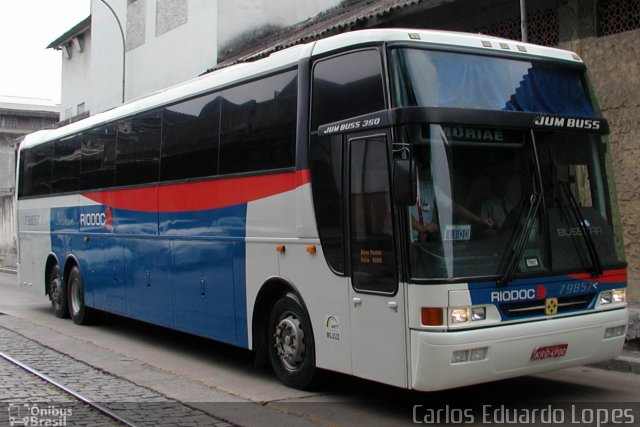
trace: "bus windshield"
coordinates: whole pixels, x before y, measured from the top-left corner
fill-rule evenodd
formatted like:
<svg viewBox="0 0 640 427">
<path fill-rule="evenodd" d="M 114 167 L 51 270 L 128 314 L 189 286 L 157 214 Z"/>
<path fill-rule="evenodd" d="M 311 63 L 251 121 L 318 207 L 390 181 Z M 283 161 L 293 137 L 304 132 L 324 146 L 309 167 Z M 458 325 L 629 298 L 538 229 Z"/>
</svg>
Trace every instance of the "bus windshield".
<svg viewBox="0 0 640 427">
<path fill-rule="evenodd" d="M 615 224 L 603 163 L 604 147 L 600 136 L 582 133 L 535 131 L 433 124 L 402 127 L 403 139 L 410 140 L 418 172 L 417 202 L 408 208 L 411 276 L 417 279 L 504 276 L 511 267 L 515 274 L 554 274 L 587 271 L 595 272 L 605 268 L 619 267 L 624 261 L 617 248 L 613 232 Z"/>
<path fill-rule="evenodd" d="M 612 201 L 605 167 L 606 145 L 600 134 L 560 130 L 540 131 L 529 128 L 471 125 L 450 123 L 405 125 L 399 128 L 399 141 L 410 144 L 418 172 L 418 197 L 407 213 L 410 273 L 413 279 L 492 277 L 509 281 L 513 276 L 578 272 L 601 273 L 603 268 L 624 266 L 623 252 L 613 230 L 619 225 Z M 597 117 L 581 69 L 575 66 L 565 67 L 558 63 L 533 61 L 413 48 L 395 48 L 391 54 L 393 100 L 396 107 L 426 107 L 538 113 L 576 117 Z"/>
<path fill-rule="evenodd" d="M 458 53 L 409 48 L 392 49 L 392 60 L 391 69 L 393 77 L 394 101 L 397 107 L 411 106 L 461 108 L 501 111 L 517 111 L 556 114 L 583 117 L 594 117 L 595 113 L 582 77 L 583 71 L 574 67 L 561 67 L 556 63 L 540 62 Z"/>
</svg>

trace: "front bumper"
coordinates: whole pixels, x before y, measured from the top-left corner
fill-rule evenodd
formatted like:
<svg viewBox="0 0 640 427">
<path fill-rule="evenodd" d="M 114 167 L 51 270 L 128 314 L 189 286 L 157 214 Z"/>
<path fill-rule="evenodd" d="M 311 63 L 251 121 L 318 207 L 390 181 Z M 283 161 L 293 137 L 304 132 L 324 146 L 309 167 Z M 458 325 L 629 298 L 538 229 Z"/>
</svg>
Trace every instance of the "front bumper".
<svg viewBox="0 0 640 427">
<path fill-rule="evenodd" d="M 412 330 L 410 334 L 411 356 L 411 382 L 413 390 L 432 391 L 480 383 L 593 363 L 614 358 L 620 353 L 625 339 L 625 335 L 605 339 L 605 329 L 628 324 L 628 310 L 623 308 L 614 310 L 591 313 L 582 315 L 480 329 L 452 332 L 431 332 Z M 538 360 L 531 360 L 534 349 L 559 344 L 568 344 L 565 356 Z M 453 353 L 457 351 L 477 349 L 486 348 L 486 357 L 482 360 L 453 363 Z"/>
</svg>

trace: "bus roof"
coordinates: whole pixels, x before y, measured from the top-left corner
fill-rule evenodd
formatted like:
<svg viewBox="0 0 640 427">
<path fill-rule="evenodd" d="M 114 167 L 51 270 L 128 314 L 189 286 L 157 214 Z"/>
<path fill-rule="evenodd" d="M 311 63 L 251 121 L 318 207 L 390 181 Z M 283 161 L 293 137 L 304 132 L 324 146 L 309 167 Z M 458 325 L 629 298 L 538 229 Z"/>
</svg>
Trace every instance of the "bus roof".
<svg viewBox="0 0 640 427">
<path fill-rule="evenodd" d="M 219 69 L 187 81 L 136 99 L 131 100 L 122 105 L 60 128 L 38 131 L 26 136 L 20 145 L 21 149 L 54 139 L 61 138 L 92 127 L 124 118 L 138 112 L 148 110 L 212 91 L 272 71 L 295 65 L 300 59 L 326 54 L 352 47 L 389 42 L 408 42 L 455 47 L 463 47 L 495 52 L 510 52 L 515 55 L 532 56 L 578 63 L 582 63 L 580 57 L 573 52 L 482 35 L 444 31 L 407 29 L 371 29 L 343 33 L 316 41 L 287 48 L 253 62 L 246 62 Z"/>
</svg>

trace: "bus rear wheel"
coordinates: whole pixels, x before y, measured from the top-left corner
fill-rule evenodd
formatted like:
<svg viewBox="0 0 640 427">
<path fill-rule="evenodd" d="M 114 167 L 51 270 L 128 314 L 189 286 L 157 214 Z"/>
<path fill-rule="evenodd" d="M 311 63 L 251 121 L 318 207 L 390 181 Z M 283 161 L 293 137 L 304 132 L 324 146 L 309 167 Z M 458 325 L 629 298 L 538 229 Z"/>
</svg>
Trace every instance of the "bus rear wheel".
<svg viewBox="0 0 640 427">
<path fill-rule="evenodd" d="M 300 389 L 310 388 L 313 384 L 316 371 L 315 360 L 315 345 L 309 317 L 297 296 L 292 293 L 288 293 L 277 301 L 273 307 L 269 318 L 267 343 L 271 365 L 279 380 L 288 386 Z"/>
<path fill-rule="evenodd" d="M 47 290 L 54 315 L 59 318 L 69 318 L 68 306 L 67 291 L 65 282 L 63 279 L 59 266 L 57 264 L 52 267 L 47 280 Z"/>
<path fill-rule="evenodd" d="M 68 294 L 69 312 L 74 323 L 80 325 L 85 325 L 91 323 L 94 314 L 93 310 L 85 305 L 84 296 L 84 285 L 81 273 L 78 267 L 74 266 L 69 273 L 68 284 Z"/>
</svg>

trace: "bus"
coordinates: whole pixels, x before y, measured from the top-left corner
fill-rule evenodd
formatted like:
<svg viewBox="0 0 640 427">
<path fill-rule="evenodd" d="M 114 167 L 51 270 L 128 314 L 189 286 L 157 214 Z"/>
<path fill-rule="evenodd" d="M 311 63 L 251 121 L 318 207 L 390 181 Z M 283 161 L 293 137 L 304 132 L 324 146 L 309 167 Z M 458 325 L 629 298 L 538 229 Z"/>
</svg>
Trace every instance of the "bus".
<svg viewBox="0 0 640 427">
<path fill-rule="evenodd" d="M 335 371 L 399 387 L 425 391 L 445 389 L 597 362 L 615 357 L 623 346 L 628 318 L 626 297 L 627 273 L 612 175 L 607 122 L 598 109 L 583 61 L 576 53 L 480 35 L 408 29 L 374 29 L 347 33 L 274 52 L 264 58 L 227 67 L 60 128 L 31 134 L 20 144 L 17 201 L 19 224 L 19 282 L 49 296 L 54 314 L 85 325 L 101 310 L 253 350 L 258 363 L 271 365 L 278 379 L 290 387 L 311 388 L 322 370 Z"/>
</svg>

